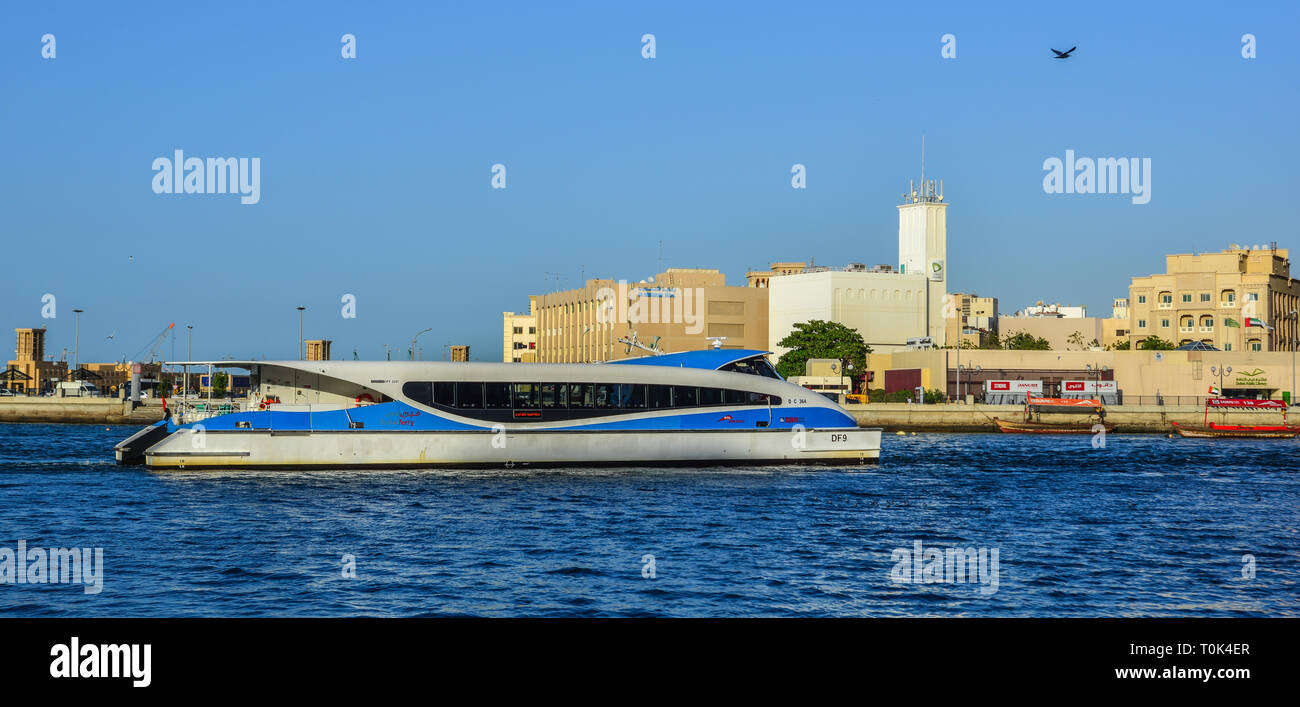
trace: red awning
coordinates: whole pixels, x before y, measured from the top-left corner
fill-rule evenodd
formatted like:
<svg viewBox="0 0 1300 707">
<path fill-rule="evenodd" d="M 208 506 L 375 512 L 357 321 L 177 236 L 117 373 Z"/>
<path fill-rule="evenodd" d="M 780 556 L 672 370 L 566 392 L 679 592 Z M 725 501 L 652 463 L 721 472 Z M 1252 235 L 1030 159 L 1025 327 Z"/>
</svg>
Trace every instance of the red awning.
<svg viewBox="0 0 1300 707">
<path fill-rule="evenodd" d="M 1053 398 L 1028 397 L 1028 404 L 1032 405 L 1076 407 L 1096 408 L 1101 406 L 1101 402 L 1096 399 L 1075 399 Z"/>
<path fill-rule="evenodd" d="M 1228 407 L 1251 408 L 1276 409 L 1285 409 L 1287 404 L 1282 401 L 1278 400 L 1235 399 L 1211 398 L 1207 401 L 1207 405 L 1213 407 Z"/>
</svg>

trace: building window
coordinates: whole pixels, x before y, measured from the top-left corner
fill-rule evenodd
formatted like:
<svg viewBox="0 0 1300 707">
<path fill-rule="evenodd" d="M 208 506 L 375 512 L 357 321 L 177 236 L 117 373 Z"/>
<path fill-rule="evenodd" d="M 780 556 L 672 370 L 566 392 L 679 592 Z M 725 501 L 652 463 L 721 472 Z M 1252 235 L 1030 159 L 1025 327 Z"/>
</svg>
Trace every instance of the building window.
<svg viewBox="0 0 1300 707">
<path fill-rule="evenodd" d="M 1146 328 L 1146 320 L 1144 319 L 1139 319 L 1137 323 L 1138 328 Z"/>
<path fill-rule="evenodd" d="M 1146 296 L 1144 295 L 1139 295 L 1137 298 L 1137 302 L 1140 303 L 1146 303 Z"/>
<path fill-rule="evenodd" d="M 1253 352 L 1258 352 L 1262 350 L 1262 343 L 1258 340 L 1251 340 L 1249 343 L 1249 350 Z"/>
<path fill-rule="evenodd" d="M 531 334 L 535 334 L 536 332 L 536 327 L 531 325 L 528 329 L 528 333 Z"/>
<path fill-rule="evenodd" d="M 1161 319 L 1161 324 L 1159 325 L 1163 328 L 1169 328 L 1170 326 L 1170 320 L 1168 319 Z"/>
<path fill-rule="evenodd" d="M 1231 290 L 1225 290 L 1221 292 L 1221 298 L 1220 300 L 1221 304 L 1231 305 L 1231 304 L 1235 303 L 1235 291 Z"/>
<path fill-rule="evenodd" d="M 1232 343 L 1228 342 L 1224 344 L 1224 351 L 1232 351 Z"/>
<path fill-rule="evenodd" d="M 1255 302 L 1259 300 L 1259 293 L 1249 293 L 1247 296 L 1248 301 Z"/>
<path fill-rule="evenodd" d="M 1200 293 L 1200 302 L 1205 302 L 1207 303 L 1211 301 L 1211 294 L 1207 292 L 1208 293 Z"/>
<path fill-rule="evenodd" d="M 513 327 L 513 334 L 522 334 L 522 327 L 521 327 L 515 326 L 517 327 Z"/>
<path fill-rule="evenodd" d="M 1183 293 L 1182 296 L 1182 303 L 1192 303 L 1192 295 L 1189 293 Z"/>
</svg>

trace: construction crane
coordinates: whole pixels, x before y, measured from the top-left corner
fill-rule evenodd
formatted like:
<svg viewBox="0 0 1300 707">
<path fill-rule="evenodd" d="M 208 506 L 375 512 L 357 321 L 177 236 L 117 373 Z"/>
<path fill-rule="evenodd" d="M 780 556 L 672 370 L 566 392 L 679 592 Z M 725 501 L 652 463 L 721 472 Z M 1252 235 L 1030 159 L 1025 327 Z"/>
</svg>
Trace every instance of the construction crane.
<svg viewBox="0 0 1300 707">
<path fill-rule="evenodd" d="M 155 362 L 159 355 L 158 350 L 161 344 L 174 328 L 175 324 L 171 323 L 157 335 L 142 349 L 135 354 L 130 360 L 133 361 L 139 361 L 143 355 L 148 354 L 150 363 Z"/>
</svg>

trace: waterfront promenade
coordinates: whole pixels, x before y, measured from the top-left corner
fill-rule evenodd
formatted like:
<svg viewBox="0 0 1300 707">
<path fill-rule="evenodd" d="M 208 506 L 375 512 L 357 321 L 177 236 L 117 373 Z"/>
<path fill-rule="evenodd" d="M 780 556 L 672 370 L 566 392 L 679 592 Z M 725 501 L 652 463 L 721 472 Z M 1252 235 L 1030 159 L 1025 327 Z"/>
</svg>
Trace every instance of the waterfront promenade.
<svg viewBox="0 0 1300 707">
<path fill-rule="evenodd" d="M 882 427 L 885 431 L 970 432 L 995 432 L 994 416 L 1006 420 L 1023 420 L 1024 405 L 871 403 L 863 405 L 849 405 L 843 406 L 861 427 Z M 1187 425 L 1198 425 L 1203 422 L 1205 411 L 1202 405 L 1119 405 L 1106 407 L 1106 422 L 1116 424 L 1115 433 L 1170 433 L 1170 423 L 1175 421 Z M 1210 422 L 1245 425 L 1280 424 L 1282 415 L 1275 413 L 1245 412 L 1210 412 Z M 1085 415 L 1047 413 L 1041 418 L 1045 421 L 1076 421 L 1088 419 Z"/>
<path fill-rule="evenodd" d="M 115 398 L 99 398 L 95 397 L 69 398 L 26 396 L 0 397 L 0 423 L 8 422 L 46 423 L 51 422 L 74 423 L 137 424 L 145 425 L 163 419 L 163 406 L 161 400 L 151 399 L 143 401 L 133 409 L 131 402 Z"/>
</svg>

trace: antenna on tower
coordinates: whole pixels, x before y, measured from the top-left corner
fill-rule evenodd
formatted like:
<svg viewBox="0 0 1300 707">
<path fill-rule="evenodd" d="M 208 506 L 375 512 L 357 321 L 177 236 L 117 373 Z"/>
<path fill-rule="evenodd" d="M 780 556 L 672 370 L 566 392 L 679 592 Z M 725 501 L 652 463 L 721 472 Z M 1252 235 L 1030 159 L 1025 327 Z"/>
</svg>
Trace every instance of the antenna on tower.
<svg viewBox="0 0 1300 707">
<path fill-rule="evenodd" d="M 923 132 L 922 139 L 921 171 L 921 180 L 922 188 L 924 191 L 925 185 L 925 135 Z"/>
</svg>

